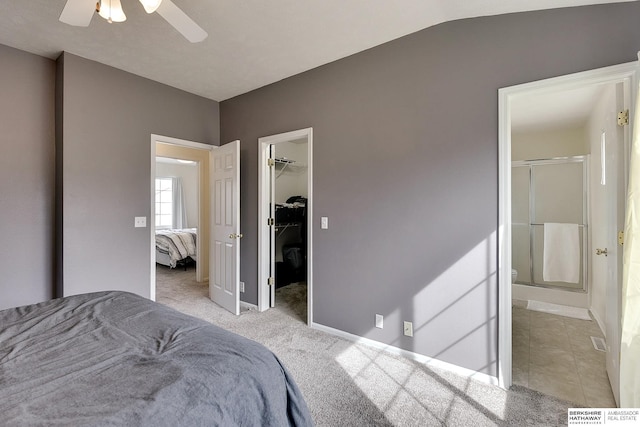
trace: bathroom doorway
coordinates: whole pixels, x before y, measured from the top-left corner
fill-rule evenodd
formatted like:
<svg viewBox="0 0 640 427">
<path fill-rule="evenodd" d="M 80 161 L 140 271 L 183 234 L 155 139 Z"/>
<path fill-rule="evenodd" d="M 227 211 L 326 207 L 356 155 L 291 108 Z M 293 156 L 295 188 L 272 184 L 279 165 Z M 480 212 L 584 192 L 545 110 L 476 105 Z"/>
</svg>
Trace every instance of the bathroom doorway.
<svg viewBox="0 0 640 427">
<path fill-rule="evenodd" d="M 578 96 L 566 96 L 581 89 L 594 88 L 599 95 L 594 100 L 599 100 L 603 93 L 612 88 L 616 95 L 615 99 L 623 103 L 623 110 L 629 110 L 633 100 L 631 90 L 635 80 L 637 63 L 635 62 L 501 89 L 499 91 L 499 255 L 499 314 L 502 320 L 499 325 L 499 377 L 501 385 L 508 388 L 512 383 L 512 349 L 512 252 L 513 248 L 512 195 L 512 166 L 514 105 L 521 104 L 526 110 L 524 115 L 529 121 L 548 112 L 547 120 L 558 116 L 565 122 L 571 119 L 567 114 L 571 110 L 562 102 L 576 100 Z M 601 164 L 620 162 L 620 181 L 614 191 L 607 191 L 607 227 L 612 230 L 621 229 L 622 224 L 619 220 L 623 211 L 620 207 L 624 200 L 622 188 L 626 174 L 625 157 L 630 138 L 630 131 L 628 126 L 620 131 L 609 132 L 609 146 L 613 147 L 614 135 L 621 134 L 620 150 L 603 150 L 605 160 L 599 163 L 597 168 L 591 168 L 590 187 L 595 176 L 601 176 Z M 621 251 L 617 249 L 617 237 L 615 233 L 606 233 L 605 242 L 595 242 L 589 235 L 587 263 L 592 263 L 596 249 L 608 248 L 608 257 L 596 258 L 605 264 L 609 272 L 605 286 L 608 295 L 617 293 L 617 297 L 606 301 L 607 317 L 619 309 L 620 279 L 616 273 L 621 259 Z M 615 336 L 619 332 L 617 324 L 608 325 L 602 318 L 606 330 L 611 329 L 607 334 L 612 348 L 618 347 Z M 601 128 L 596 143 L 589 142 L 591 153 L 591 166 L 601 151 Z M 587 281 L 587 291 L 581 294 L 582 304 L 590 310 L 593 306 L 590 293 L 593 280 Z M 558 92 L 564 92 L 564 96 L 557 97 L 555 105 L 540 105 L 534 97 L 549 97 Z M 558 294 L 558 290 L 541 287 L 534 292 L 551 294 Z M 570 157 L 569 153 L 560 153 L 549 157 Z M 616 118 L 606 118 L 603 113 L 599 119 L 617 122 Z M 592 108 L 586 115 L 599 114 Z M 553 106 L 565 105 L 564 109 L 556 110 Z M 618 377 L 614 372 L 608 372 L 611 378 Z M 558 300 L 560 304 L 572 305 L 566 301 Z M 612 380 L 612 389 L 616 390 L 617 386 Z M 614 151 L 619 155 L 613 159 Z"/>
</svg>

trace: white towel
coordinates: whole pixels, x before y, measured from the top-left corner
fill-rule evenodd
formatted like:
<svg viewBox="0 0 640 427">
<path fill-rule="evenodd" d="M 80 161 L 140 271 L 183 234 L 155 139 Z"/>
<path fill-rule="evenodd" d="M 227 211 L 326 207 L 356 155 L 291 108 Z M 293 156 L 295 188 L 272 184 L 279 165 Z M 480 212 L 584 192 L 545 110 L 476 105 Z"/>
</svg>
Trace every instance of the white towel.
<svg viewBox="0 0 640 427">
<path fill-rule="evenodd" d="M 580 267 L 580 249 L 578 229 L 578 224 L 550 223 L 544 223 L 543 275 L 543 280 L 549 282 L 559 282 L 578 283 L 580 275 L 579 271 Z"/>
</svg>

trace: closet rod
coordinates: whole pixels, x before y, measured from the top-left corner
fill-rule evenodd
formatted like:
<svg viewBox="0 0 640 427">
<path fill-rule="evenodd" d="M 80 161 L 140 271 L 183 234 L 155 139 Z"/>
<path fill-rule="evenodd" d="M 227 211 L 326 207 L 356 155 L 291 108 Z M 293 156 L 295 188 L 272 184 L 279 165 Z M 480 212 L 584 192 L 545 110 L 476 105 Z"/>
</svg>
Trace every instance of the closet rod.
<svg viewBox="0 0 640 427">
<path fill-rule="evenodd" d="M 292 164 L 296 162 L 297 161 L 289 159 L 283 158 L 276 158 L 273 160 L 277 163 L 288 164 Z"/>
<path fill-rule="evenodd" d="M 545 224 L 543 223 L 531 223 L 528 225 L 537 226 L 542 226 Z M 586 225 L 581 224 L 577 224 L 579 228 L 580 227 L 586 227 Z"/>
</svg>

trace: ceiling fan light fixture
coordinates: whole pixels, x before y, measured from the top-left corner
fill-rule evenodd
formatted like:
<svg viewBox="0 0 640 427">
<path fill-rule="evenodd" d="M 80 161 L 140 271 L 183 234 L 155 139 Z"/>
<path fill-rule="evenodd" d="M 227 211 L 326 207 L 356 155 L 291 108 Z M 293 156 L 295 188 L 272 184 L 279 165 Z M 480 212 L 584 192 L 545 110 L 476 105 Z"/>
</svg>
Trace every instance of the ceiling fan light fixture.
<svg viewBox="0 0 640 427">
<path fill-rule="evenodd" d="M 150 14 L 156 11 L 160 5 L 162 1 L 163 0 L 139 0 L 142 5 L 147 13 Z"/>
<path fill-rule="evenodd" d="M 122 22 L 127 19 L 121 5 L 121 0 L 66 0 L 65 6 L 59 18 L 60 21 L 69 25 L 85 27 L 89 26 L 91 19 L 96 12 L 103 18 L 110 23 L 115 22 Z M 201 42 L 208 37 L 207 32 L 195 22 L 182 10 L 174 4 L 172 0 L 139 0 L 148 13 L 156 12 L 189 41 L 193 43 Z"/>
<path fill-rule="evenodd" d="M 110 23 L 115 22 L 122 22 L 126 20 L 126 16 L 122 8 L 120 0 L 100 0 L 97 4 L 97 10 L 99 15 Z"/>
</svg>

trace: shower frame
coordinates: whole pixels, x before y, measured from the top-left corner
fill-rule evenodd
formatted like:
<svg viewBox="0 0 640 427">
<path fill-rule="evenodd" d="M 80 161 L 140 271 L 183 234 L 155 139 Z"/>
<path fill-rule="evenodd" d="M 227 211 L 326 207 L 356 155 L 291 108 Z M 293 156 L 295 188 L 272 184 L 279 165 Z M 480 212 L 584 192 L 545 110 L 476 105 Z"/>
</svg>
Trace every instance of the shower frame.
<svg viewBox="0 0 640 427">
<path fill-rule="evenodd" d="M 521 285 L 573 292 L 588 293 L 588 260 L 590 237 L 588 232 L 589 216 L 589 154 L 576 156 L 560 157 L 512 161 L 511 167 L 529 167 L 529 219 L 528 223 L 529 229 L 529 270 L 530 278 L 529 283 L 515 283 Z M 531 202 L 535 189 L 535 185 L 533 177 L 533 166 L 551 165 L 558 164 L 568 164 L 571 163 L 582 163 L 582 224 L 578 224 L 579 229 L 581 229 L 582 239 L 581 264 L 582 264 L 582 288 L 576 288 L 568 287 L 546 283 L 536 283 L 534 276 L 534 227 L 540 226 L 544 226 L 544 223 L 531 222 L 535 216 L 535 204 Z"/>
</svg>

